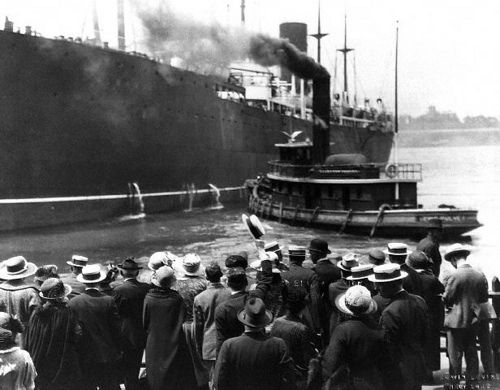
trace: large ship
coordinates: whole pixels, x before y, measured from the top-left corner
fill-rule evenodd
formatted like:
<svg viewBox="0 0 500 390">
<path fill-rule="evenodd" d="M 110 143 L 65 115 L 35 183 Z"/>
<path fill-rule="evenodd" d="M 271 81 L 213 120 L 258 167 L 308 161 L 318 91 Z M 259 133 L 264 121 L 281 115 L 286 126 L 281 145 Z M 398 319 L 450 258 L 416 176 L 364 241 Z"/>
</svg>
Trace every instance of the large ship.
<svg viewBox="0 0 500 390">
<path fill-rule="evenodd" d="M 283 141 L 283 133 L 300 131 L 306 139 L 311 137 L 316 118 L 313 111 L 303 116 L 285 110 L 273 94 L 262 106 L 254 99 L 247 99 L 245 85 L 233 77 L 227 79 L 199 74 L 171 66 L 138 53 L 132 53 L 67 38 L 50 39 L 35 35 L 30 30 L 25 33 L 14 32 L 11 21 L 6 21 L 5 30 L 0 32 L 0 118 L 1 151 L 0 156 L 0 231 L 62 224 L 113 217 L 139 211 L 153 213 L 200 204 L 215 194 L 224 201 L 244 197 L 243 180 L 266 170 L 267 161 L 275 157 L 273 145 Z M 369 162 L 385 164 L 389 158 L 393 133 L 380 128 L 375 118 L 363 118 L 353 110 L 349 113 L 341 112 L 330 127 L 332 152 L 364 154 Z M 330 104 L 328 85 L 324 104 Z"/>
</svg>

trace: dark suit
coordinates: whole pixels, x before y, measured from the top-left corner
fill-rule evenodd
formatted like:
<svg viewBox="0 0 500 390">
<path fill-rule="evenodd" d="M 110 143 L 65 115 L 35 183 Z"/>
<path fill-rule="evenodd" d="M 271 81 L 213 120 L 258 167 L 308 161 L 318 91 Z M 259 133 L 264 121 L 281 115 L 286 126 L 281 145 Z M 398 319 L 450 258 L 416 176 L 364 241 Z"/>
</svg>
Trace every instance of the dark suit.
<svg viewBox="0 0 500 390">
<path fill-rule="evenodd" d="M 82 328 L 82 342 L 80 348 L 80 354 L 83 377 L 86 382 L 86 386 L 90 388 L 97 386 L 104 390 L 115 389 L 118 379 L 116 371 L 118 362 L 121 357 L 120 342 L 120 320 L 114 299 L 94 289 L 89 289 L 69 301 L 69 306 Z"/>
<path fill-rule="evenodd" d="M 403 287 L 408 293 L 416 295 L 423 297 L 423 289 L 421 277 L 419 275 L 416 271 L 405 263 L 401 265 L 401 270 L 407 272 L 408 276 L 403 279 Z"/>
<path fill-rule="evenodd" d="M 328 293 L 330 303 L 333 309 L 330 316 L 329 325 L 329 332 L 332 336 L 335 329 L 338 325 L 341 322 L 345 319 L 347 315 L 341 312 L 337 309 L 335 305 L 335 301 L 340 295 L 345 293 L 350 286 L 349 282 L 345 279 L 342 279 L 330 284 Z"/>
<path fill-rule="evenodd" d="M 237 319 L 237 313 L 244 308 L 248 296 L 248 292 L 238 292 L 231 295 L 215 309 L 215 322 L 217 334 L 217 339 L 216 350 L 218 354 L 223 343 L 227 339 L 239 336 L 244 332 L 244 325 Z"/>
<path fill-rule="evenodd" d="M 442 262 L 442 258 L 439 249 L 439 244 L 437 241 L 433 241 L 430 235 L 421 240 L 418 244 L 416 248 L 417 251 L 421 251 L 425 253 L 433 262 L 432 268 L 433 274 L 437 277 L 439 277 L 441 264 Z"/>
<path fill-rule="evenodd" d="M 314 270 L 318 277 L 319 295 L 319 316 L 322 332 L 324 344 L 327 345 L 330 338 L 330 319 L 333 309 L 335 306 L 330 303 L 329 296 L 329 285 L 341 279 L 341 270 L 327 258 L 317 260 Z"/>
<path fill-rule="evenodd" d="M 465 352 L 466 366 L 466 374 L 473 378 L 477 377 L 479 365 L 475 346 L 476 337 L 480 337 L 481 357 L 485 372 L 492 373 L 492 360 L 491 343 L 489 337 L 488 313 L 484 313 L 480 304 L 488 302 L 488 284 L 484 274 L 474 269 L 468 264 L 462 264 L 449 277 L 446 282 L 443 298 L 446 307 L 444 325 L 447 329 L 448 345 L 448 353 L 450 361 L 450 375 L 461 375 L 461 366 L 462 356 Z"/>
<path fill-rule="evenodd" d="M 290 389 L 290 384 L 284 384 L 282 380 L 292 360 L 288 357 L 286 344 L 282 339 L 270 336 L 260 333 L 245 333 L 238 337 L 227 340 L 222 345 L 216 364 L 214 379 L 214 383 L 217 390 L 269 390 Z"/>
<path fill-rule="evenodd" d="M 404 290 L 400 290 L 392 299 L 382 313 L 380 324 L 384 333 L 384 340 L 388 351 L 387 358 L 391 360 L 390 366 L 395 369 L 386 370 L 385 381 L 391 388 L 401 390 L 420 390 L 426 375 L 426 370 L 424 354 L 424 348 L 429 331 L 428 310 L 426 303 L 420 296 L 410 294 Z M 399 365 L 399 370 L 395 368 Z"/>
<path fill-rule="evenodd" d="M 61 282 L 62 280 L 64 284 L 68 284 L 72 289 L 71 293 L 68 296 L 69 299 L 81 294 L 85 289 L 85 285 L 80 282 L 76 279 L 77 275 L 72 272 L 65 274 L 61 274 L 60 276 Z"/>
<path fill-rule="evenodd" d="M 144 299 L 149 289 L 149 285 L 139 282 L 134 278 L 125 280 L 122 284 L 115 287 L 113 291 L 115 301 L 117 305 L 121 321 L 121 326 L 122 348 L 124 352 L 122 363 L 122 370 L 125 383 L 127 389 L 138 389 L 139 385 L 138 376 L 145 344 L 146 337 L 142 321 Z"/>
</svg>

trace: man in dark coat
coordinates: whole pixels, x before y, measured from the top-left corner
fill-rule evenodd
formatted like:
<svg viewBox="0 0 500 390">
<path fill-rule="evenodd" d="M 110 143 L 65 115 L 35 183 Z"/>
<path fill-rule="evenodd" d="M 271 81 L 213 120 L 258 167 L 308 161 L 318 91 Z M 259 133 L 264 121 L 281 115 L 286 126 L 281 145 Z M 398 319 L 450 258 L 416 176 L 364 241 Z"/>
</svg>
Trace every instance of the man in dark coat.
<svg viewBox="0 0 500 390">
<path fill-rule="evenodd" d="M 281 273 L 282 278 L 287 281 L 290 288 L 299 287 L 304 288 L 307 293 L 306 301 L 307 303 L 304 313 L 305 319 L 309 327 L 319 334 L 321 330 L 321 325 L 319 317 L 319 308 L 320 300 L 319 293 L 318 276 L 313 270 L 304 268 L 303 269 L 302 264 L 305 259 L 306 251 L 305 247 L 290 245 L 288 249 L 290 265 L 289 270 Z"/>
<path fill-rule="evenodd" d="M 360 284 L 351 287 L 335 301 L 338 310 L 346 315 L 346 320 L 338 325 L 326 350 L 323 357 L 323 380 L 329 384 L 325 388 L 340 388 L 348 382 L 354 390 L 383 390 L 383 364 L 386 360 L 386 352 L 382 332 L 372 328 L 370 316 L 376 311 L 376 304 L 371 297 L 370 291 Z"/>
<path fill-rule="evenodd" d="M 86 387 L 93 388 L 99 386 L 102 390 L 117 389 L 119 383 L 118 364 L 121 358 L 120 319 L 114 299 L 101 293 L 98 289 L 98 283 L 106 277 L 106 272 L 102 270 L 99 264 L 93 264 L 84 267 L 81 274 L 77 275 L 77 280 L 86 285 L 85 291 L 69 301 L 69 306 L 82 328 L 82 341 L 79 348 L 83 378 Z"/>
<path fill-rule="evenodd" d="M 384 378 L 385 386 L 392 389 L 405 390 L 419 390 L 426 379 L 426 369 L 424 353 L 425 344 L 429 333 L 428 308 L 424 300 L 419 296 L 411 294 L 404 290 L 402 280 L 408 276 L 406 272 L 401 271 L 399 264 L 388 263 L 374 268 L 374 275 L 370 276 L 369 280 L 376 283 L 378 289 L 383 297 L 390 299 L 389 303 L 382 313 L 380 320 L 380 325 L 383 331 L 385 344 L 388 351 L 386 358 L 389 362 L 388 367 L 384 371 Z"/>
<path fill-rule="evenodd" d="M 77 276 L 82 272 L 83 267 L 88 264 L 88 258 L 83 256 L 77 255 L 73 255 L 70 261 L 65 262 L 71 267 L 71 272 L 66 274 L 61 274 L 60 278 L 63 282 L 65 284 L 69 285 L 72 289 L 72 291 L 68 298 L 70 299 L 77 295 L 81 294 L 85 290 L 85 286 L 77 280 Z"/>
<path fill-rule="evenodd" d="M 409 254 L 407 245 L 403 243 L 387 243 L 387 249 L 383 252 L 388 255 L 390 263 L 399 264 L 401 271 L 404 271 L 408 276 L 403 279 L 403 287 L 408 293 L 418 295 L 422 297 L 423 293 L 422 281 L 417 272 L 406 264 L 406 259 Z"/>
<path fill-rule="evenodd" d="M 406 261 L 409 266 L 416 270 L 422 280 L 423 292 L 423 297 L 429 309 L 430 332 L 425 351 L 426 364 L 428 368 L 430 379 L 432 376 L 432 371 L 440 370 L 440 335 L 443 325 L 444 313 L 444 309 L 442 301 L 442 295 L 444 291 L 444 286 L 434 274 L 431 268 L 433 261 L 429 259 L 426 254 L 420 251 L 416 251 L 411 253 Z"/>
<path fill-rule="evenodd" d="M 445 306 L 445 315 L 444 326 L 447 330 L 448 352 L 450 364 L 450 376 L 455 377 L 462 374 L 462 357 L 465 353 L 466 367 L 466 382 L 473 382 L 478 378 L 479 368 L 476 346 L 476 338 L 479 338 L 481 357 L 485 374 L 493 374 L 491 342 L 489 332 L 489 324 L 490 314 L 488 310 L 489 301 L 487 280 L 483 273 L 474 269 L 465 260 L 471 251 L 460 244 L 453 244 L 447 250 L 444 259 L 448 261 L 457 269 L 447 278 L 443 299 Z"/>
<path fill-rule="evenodd" d="M 251 297 L 246 303 L 245 308 L 238 313 L 238 319 L 245 327 L 245 334 L 225 341 L 222 346 L 216 364 L 214 380 L 216 390 L 252 389 L 259 390 L 266 390 L 293 389 L 293 383 L 287 382 L 285 378 L 290 378 L 287 374 L 292 360 L 288 357 L 286 344 L 282 339 L 265 335 L 264 328 L 273 320 L 270 312 L 266 310 L 263 301 L 259 298 Z"/>
<path fill-rule="evenodd" d="M 124 353 L 121 366 L 126 388 L 134 390 L 139 388 L 139 382 L 138 377 L 146 339 L 142 321 L 144 299 L 149 289 L 149 285 L 136 281 L 140 268 L 133 258 L 126 258 L 118 267 L 123 278 L 123 282 L 115 287 L 113 291 L 115 301 L 117 305 L 121 321 L 121 327 L 122 349 Z"/>
<path fill-rule="evenodd" d="M 171 288 L 176 280 L 174 270 L 168 266 L 161 266 L 152 277 L 152 282 L 155 287 L 150 290 L 146 296 L 144 303 L 143 318 L 144 327 L 147 335 L 146 348 L 146 365 L 147 379 L 150 390 L 191 390 L 197 388 L 193 367 L 183 330 L 183 325 L 186 315 L 186 309 L 182 298 L 179 293 Z"/>
<path fill-rule="evenodd" d="M 440 252 L 440 240 L 442 236 L 442 221 L 439 219 L 430 219 L 428 227 L 428 232 L 427 236 L 420 241 L 417 245 L 416 250 L 424 252 L 432 261 L 432 270 L 435 276 L 439 277 L 442 260 Z"/>
<path fill-rule="evenodd" d="M 308 248 L 311 260 L 315 265 L 314 270 L 318 278 L 319 298 L 319 315 L 324 345 L 328 344 L 330 338 L 329 331 L 329 322 L 333 307 L 330 303 L 328 296 L 329 285 L 341 279 L 341 270 L 328 257 L 331 252 L 326 241 L 315 237 L 310 243 Z M 336 263 L 337 259 L 334 260 Z"/>
</svg>

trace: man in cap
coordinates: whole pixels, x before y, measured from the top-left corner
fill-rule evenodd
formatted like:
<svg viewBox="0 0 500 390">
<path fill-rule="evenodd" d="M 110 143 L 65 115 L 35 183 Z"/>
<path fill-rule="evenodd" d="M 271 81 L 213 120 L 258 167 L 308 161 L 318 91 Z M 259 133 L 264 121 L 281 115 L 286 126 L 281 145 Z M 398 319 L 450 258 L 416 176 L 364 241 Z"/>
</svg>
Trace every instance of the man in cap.
<svg viewBox="0 0 500 390">
<path fill-rule="evenodd" d="M 158 268 L 152 278 L 153 287 L 147 294 L 144 302 L 143 321 L 147 337 L 145 350 L 147 378 L 150 390 L 187 390 L 196 389 L 196 382 L 191 358 L 187 347 L 182 325 L 186 315 L 186 308 L 183 300 L 177 291 L 171 289 L 176 280 L 175 271 L 170 266 L 163 266 Z"/>
<path fill-rule="evenodd" d="M 208 370 L 212 380 L 216 357 L 217 331 L 215 321 L 215 311 L 218 306 L 229 298 L 231 291 L 220 283 L 222 274 L 221 267 L 215 262 L 211 262 L 205 269 L 206 277 L 209 283 L 207 289 L 198 294 L 194 299 L 194 319 L 193 326 L 194 338 L 196 341 L 197 350 Z"/>
<path fill-rule="evenodd" d="M 288 357 L 286 344 L 282 339 L 266 335 L 264 329 L 272 320 L 272 314 L 265 309 L 264 302 L 259 298 L 252 297 L 246 303 L 244 308 L 238 312 L 237 318 L 244 325 L 245 333 L 237 337 L 225 341 L 222 346 L 216 364 L 214 380 L 215 386 L 218 390 L 249 389 L 272 390 L 290 388 L 290 383 L 286 384 L 285 379 L 292 360 Z"/>
<path fill-rule="evenodd" d="M 322 239 L 316 238 L 311 240 L 310 244 L 308 248 L 311 259 L 315 265 L 314 270 L 318 277 L 319 299 L 319 315 L 325 346 L 329 341 L 329 322 L 333 307 L 330 303 L 328 293 L 329 285 L 341 279 L 341 271 L 328 257 L 331 252 L 326 241 Z"/>
<path fill-rule="evenodd" d="M 425 351 L 426 362 L 429 372 L 429 380 L 432 376 L 432 371 L 440 370 L 440 333 L 442 328 L 444 316 L 444 309 L 442 301 L 442 295 L 444 291 L 444 286 L 434 274 L 431 268 L 432 264 L 432 260 L 428 258 L 425 253 L 417 250 L 411 253 L 408 257 L 406 261 L 409 266 L 417 271 L 422 281 L 423 291 L 423 297 L 429 309 L 430 332 Z"/>
<path fill-rule="evenodd" d="M 288 282 L 289 287 L 300 287 L 304 288 L 307 294 L 306 300 L 307 304 L 304 313 L 305 318 L 310 328 L 314 330 L 316 333 L 320 333 L 321 327 L 319 312 L 320 299 L 319 292 L 318 276 L 313 270 L 302 267 L 304 261 L 306 256 L 306 248 L 302 246 L 290 245 L 288 248 L 290 265 L 288 271 L 282 272 L 282 278 Z"/>
<path fill-rule="evenodd" d="M 400 268 L 399 264 L 391 263 L 374 267 L 374 274 L 370 276 L 369 280 L 375 283 L 382 297 L 386 298 L 390 301 L 381 314 L 380 323 L 388 352 L 386 359 L 389 359 L 388 367 L 384 379 L 386 386 L 392 389 L 415 390 L 420 390 L 422 385 L 425 381 L 427 372 L 425 364 L 424 349 L 428 335 L 429 324 L 427 314 L 428 308 L 422 297 L 406 292 L 403 287 L 403 279 L 409 275 Z"/>
<path fill-rule="evenodd" d="M 33 287 L 31 283 L 27 283 L 26 278 L 34 275 L 37 269 L 35 264 L 27 261 L 23 256 L 16 256 L 4 261 L 0 269 L 0 279 L 5 280 L 0 286 L 0 300 L 5 306 L 5 311 L 10 314 L 17 317 L 21 322 L 25 328 L 32 313 L 41 302 L 37 289 Z"/>
<path fill-rule="evenodd" d="M 469 265 L 466 260 L 471 250 L 460 244 L 453 244 L 447 249 L 444 257 L 456 270 L 447 278 L 443 300 L 446 307 L 444 325 L 447 330 L 448 352 L 450 367 L 450 376 L 454 379 L 458 379 L 462 372 L 462 357 L 465 353 L 466 367 L 466 383 L 470 383 L 478 379 L 479 365 L 476 347 L 476 338 L 479 338 L 483 368 L 486 375 L 493 373 L 491 344 L 489 332 L 489 323 L 490 315 L 488 309 L 488 283 L 484 274 Z"/>
<path fill-rule="evenodd" d="M 323 357 L 323 378 L 325 382 L 329 382 L 326 388 L 342 388 L 342 378 L 348 379 L 348 383 L 355 383 L 355 388 L 379 390 L 383 390 L 383 379 L 382 364 L 386 358 L 385 347 L 381 333 L 372 327 L 370 316 L 376 311 L 377 307 L 371 296 L 370 291 L 360 284 L 351 287 L 337 298 L 335 303 L 337 310 L 345 314 L 346 320 L 337 326 Z M 341 373 L 348 372 L 347 377 Z"/>
<path fill-rule="evenodd" d="M 267 252 L 271 252 L 276 254 L 277 258 L 275 262 L 277 267 L 280 271 L 284 271 L 288 269 L 288 268 L 283 262 L 283 256 L 282 249 L 278 242 L 276 241 L 271 241 L 273 242 L 265 243 L 264 246 L 264 251 Z"/>
<path fill-rule="evenodd" d="M 420 241 L 417 245 L 416 250 L 424 252 L 433 262 L 432 267 L 433 272 L 436 277 L 439 277 L 442 260 L 440 252 L 440 242 L 442 235 L 442 220 L 438 219 L 430 219 L 428 225 L 428 232 L 427 236 Z"/>
<path fill-rule="evenodd" d="M 368 256 L 369 263 L 373 264 L 374 266 L 378 266 L 384 264 L 385 262 L 385 255 L 383 251 L 379 249 L 373 249 L 369 251 Z"/>
<path fill-rule="evenodd" d="M 85 289 L 83 284 L 77 281 L 77 277 L 81 272 L 84 266 L 88 265 L 88 258 L 83 256 L 77 255 L 73 255 L 70 261 L 65 262 L 70 265 L 71 271 L 70 273 L 62 274 L 59 276 L 63 283 L 69 285 L 72 289 L 72 291 L 68 298 L 70 299 L 77 295 L 81 294 Z"/>
<path fill-rule="evenodd" d="M 127 389 L 139 389 L 139 380 L 138 382 L 139 371 L 145 344 L 145 333 L 142 322 L 143 306 L 145 297 L 149 289 L 149 285 L 140 282 L 136 279 L 141 268 L 133 258 L 126 258 L 123 262 L 117 265 L 117 267 L 123 279 L 122 283 L 114 287 L 113 294 L 118 310 L 121 322 L 121 336 L 122 342 L 121 346 L 124 353 L 121 365 L 125 385 Z"/>
<path fill-rule="evenodd" d="M 83 377 L 86 386 L 94 388 L 98 386 L 102 389 L 115 389 L 119 382 L 118 364 L 121 357 L 120 320 L 117 307 L 113 298 L 100 293 L 98 285 L 106 277 L 106 273 L 98 263 L 83 267 L 82 272 L 77 276 L 77 280 L 86 286 L 84 292 L 69 301 L 69 306 L 76 318 L 82 326 L 83 333 L 80 353 Z"/>
<path fill-rule="evenodd" d="M 403 243 L 387 243 L 387 249 L 383 252 L 388 255 L 390 263 L 398 264 L 401 270 L 405 272 L 409 276 L 403 279 L 403 287 L 408 293 L 417 295 L 422 296 L 423 292 L 422 282 L 417 272 L 406 264 L 406 259 L 409 254 L 407 245 Z"/>
</svg>

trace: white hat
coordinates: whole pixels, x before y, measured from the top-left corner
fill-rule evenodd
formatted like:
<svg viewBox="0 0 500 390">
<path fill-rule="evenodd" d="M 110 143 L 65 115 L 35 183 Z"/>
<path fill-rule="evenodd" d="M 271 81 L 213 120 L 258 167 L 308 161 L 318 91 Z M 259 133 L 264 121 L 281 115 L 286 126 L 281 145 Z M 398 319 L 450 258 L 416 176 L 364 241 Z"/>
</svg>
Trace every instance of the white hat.
<svg viewBox="0 0 500 390">
<path fill-rule="evenodd" d="M 265 234 L 265 230 L 262 224 L 256 215 L 252 214 L 249 218 L 246 214 L 242 214 L 242 219 L 243 223 L 251 235 L 255 240 L 259 239 Z"/>
<path fill-rule="evenodd" d="M 389 263 L 374 267 L 373 271 L 374 271 L 373 275 L 369 276 L 368 281 L 380 283 L 389 282 L 402 279 L 408 276 L 408 275 L 405 271 L 401 271 L 399 264 L 392 263 Z"/>
<path fill-rule="evenodd" d="M 200 264 L 201 266 L 201 259 L 198 254 L 190 253 L 189 253 L 184 256 L 183 261 L 184 274 L 188 276 L 199 276 L 201 273 Z"/>
<path fill-rule="evenodd" d="M 407 245 L 403 243 L 389 243 L 388 242 L 387 247 L 388 248 L 383 251 L 385 254 L 392 255 L 401 256 L 405 256 L 409 254 Z"/>
<path fill-rule="evenodd" d="M 167 265 L 169 259 L 166 252 L 154 252 L 149 259 L 148 263 L 148 267 L 149 269 L 154 271 L 164 265 Z"/>
<path fill-rule="evenodd" d="M 377 310 L 377 304 L 371 297 L 370 291 L 365 287 L 361 285 L 356 285 L 351 287 L 343 294 L 338 297 L 335 301 L 337 308 L 341 311 L 347 314 L 354 315 L 371 314 Z"/>
<path fill-rule="evenodd" d="M 4 261 L 1 266 L 0 271 L 0 279 L 7 280 L 11 280 L 22 279 L 35 274 L 38 267 L 33 263 L 29 262 L 22 256 L 15 256 Z"/>
<path fill-rule="evenodd" d="M 83 256 L 77 255 L 73 255 L 71 261 L 67 261 L 66 263 L 71 266 L 78 267 L 82 268 L 88 264 L 88 258 Z"/>
<path fill-rule="evenodd" d="M 272 263 L 272 272 L 274 273 L 278 273 L 282 272 L 276 267 L 276 262 L 279 258 L 277 254 L 274 252 L 265 252 L 266 257 L 264 260 L 270 260 Z M 250 265 L 250 268 L 260 271 L 262 270 L 262 262 L 263 260 L 255 260 L 257 261 L 253 261 Z"/>
<path fill-rule="evenodd" d="M 83 267 L 81 274 L 77 275 L 77 280 L 82 283 L 96 283 L 100 282 L 106 278 L 107 274 L 106 272 L 102 270 L 99 264 L 91 264 Z"/>
<path fill-rule="evenodd" d="M 454 254 L 459 253 L 464 253 L 466 258 L 470 253 L 470 250 L 465 246 L 461 244 L 457 243 L 455 243 L 447 248 L 447 249 L 444 256 L 445 260 L 449 261 L 451 256 Z"/>
</svg>

